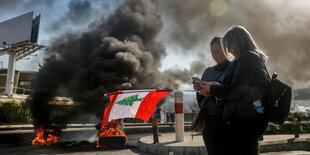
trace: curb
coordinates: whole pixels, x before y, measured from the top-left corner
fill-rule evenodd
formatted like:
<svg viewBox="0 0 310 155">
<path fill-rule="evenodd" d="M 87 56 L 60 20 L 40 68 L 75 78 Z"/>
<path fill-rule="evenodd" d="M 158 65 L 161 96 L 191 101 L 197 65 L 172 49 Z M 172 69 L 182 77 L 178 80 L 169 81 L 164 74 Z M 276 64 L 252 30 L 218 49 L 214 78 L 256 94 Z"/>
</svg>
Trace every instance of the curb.
<svg viewBox="0 0 310 155">
<path fill-rule="evenodd" d="M 273 152 L 288 151 L 299 150 L 310 151 L 310 143 L 309 139 L 303 138 L 292 138 L 292 139 L 277 141 L 265 142 L 260 144 L 260 152 L 262 153 L 269 152 Z"/>
<path fill-rule="evenodd" d="M 137 148 L 142 151 L 145 152 L 152 153 L 158 155 L 166 155 L 170 153 L 171 152 L 173 152 L 173 154 L 194 155 L 203 155 L 207 154 L 207 149 L 203 146 L 196 147 L 192 146 L 168 146 L 164 143 L 150 144 L 145 142 L 144 137 L 142 137 L 137 143 Z M 260 153 L 274 152 L 289 151 L 299 150 L 310 151 L 310 143 L 309 139 L 303 138 L 298 138 L 294 139 L 293 137 L 293 139 L 274 141 L 264 142 L 260 144 Z"/>
<path fill-rule="evenodd" d="M 163 143 L 151 144 L 145 143 L 142 136 L 138 142 L 137 143 L 137 148 L 142 151 L 152 153 L 158 155 L 166 155 L 170 153 L 171 152 L 173 152 L 173 154 L 177 154 L 177 155 L 181 154 L 188 155 L 203 155 L 207 154 L 207 151 L 205 147 L 203 146 L 198 147 L 190 146 L 164 146 L 167 145 Z"/>
</svg>

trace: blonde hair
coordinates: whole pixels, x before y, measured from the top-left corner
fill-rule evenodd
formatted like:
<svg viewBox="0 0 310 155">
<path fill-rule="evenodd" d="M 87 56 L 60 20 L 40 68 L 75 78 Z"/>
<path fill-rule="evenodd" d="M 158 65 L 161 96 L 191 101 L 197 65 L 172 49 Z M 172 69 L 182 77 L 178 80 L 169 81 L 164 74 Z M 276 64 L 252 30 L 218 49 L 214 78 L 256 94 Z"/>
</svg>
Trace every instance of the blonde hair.
<svg viewBox="0 0 310 155">
<path fill-rule="evenodd" d="M 257 53 L 264 61 L 265 62 L 267 62 L 268 56 L 262 51 L 259 48 L 250 34 L 244 27 L 240 26 L 234 26 L 229 29 L 223 37 L 222 39 L 222 43 L 221 43 L 224 54 L 227 59 L 231 61 L 234 60 L 234 56 L 230 53 L 228 52 L 228 48 L 232 48 L 235 52 L 235 56 L 238 57 L 239 57 L 241 53 L 245 52 L 250 51 Z"/>
</svg>

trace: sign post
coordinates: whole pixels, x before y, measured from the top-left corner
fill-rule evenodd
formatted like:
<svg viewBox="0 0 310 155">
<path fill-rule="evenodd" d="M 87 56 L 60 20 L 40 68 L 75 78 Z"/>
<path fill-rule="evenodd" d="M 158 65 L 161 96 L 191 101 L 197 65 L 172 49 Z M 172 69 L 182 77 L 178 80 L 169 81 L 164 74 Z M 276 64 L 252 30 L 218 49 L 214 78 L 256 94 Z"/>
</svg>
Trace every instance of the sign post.
<svg viewBox="0 0 310 155">
<path fill-rule="evenodd" d="M 183 142 L 184 140 L 184 114 L 183 97 L 183 92 L 177 91 L 175 93 L 175 124 L 176 140 L 178 142 Z"/>
</svg>

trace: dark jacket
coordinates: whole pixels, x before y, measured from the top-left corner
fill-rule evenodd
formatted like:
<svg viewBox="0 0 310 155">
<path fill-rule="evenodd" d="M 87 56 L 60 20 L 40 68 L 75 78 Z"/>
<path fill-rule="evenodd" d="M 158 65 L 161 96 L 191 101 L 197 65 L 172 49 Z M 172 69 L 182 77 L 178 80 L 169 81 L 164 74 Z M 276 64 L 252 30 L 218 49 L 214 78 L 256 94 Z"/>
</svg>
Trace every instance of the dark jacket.
<svg viewBox="0 0 310 155">
<path fill-rule="evenodd" d="M 225 61 L 212 67 L 208 67 L 204 72 L 201 78 L 202 81 L 208 81 L 206 82 L 212 81 L 216 81 L 222 84 L 225 76 L 225 74 L 224 74 L 226 69 L 229 64 L 229 62 L 230 61 L 226 60 Z M 196 95 L 198 104 L 200 108 L 205 108 L 206 111 L 207 109 L 208 115 L 217 115 L 222 114 L 222 109 L 221 105 L 217 104 L 214 96 L 210 97 L 206 97 L 197 93 Z"/>
<path fill-rule="evenodd" d="M 254 52 L 249 51 L 243 53 L 236 59 L 232 62 L 228 69 L 227 73 L 225 77 L 224 84 L 220 85 L 211 85 L 210 90 L 211 95 L 225 98 L 224 119 L 249 119 L 254 117 L 258 115 L 253 104 L 253 102 L 259 99 L 263 104 L 266 96 L 268 81 L 268 75 L 265 69 L 265 65 L 261 57 L 260 57 Z"/>
</svg>

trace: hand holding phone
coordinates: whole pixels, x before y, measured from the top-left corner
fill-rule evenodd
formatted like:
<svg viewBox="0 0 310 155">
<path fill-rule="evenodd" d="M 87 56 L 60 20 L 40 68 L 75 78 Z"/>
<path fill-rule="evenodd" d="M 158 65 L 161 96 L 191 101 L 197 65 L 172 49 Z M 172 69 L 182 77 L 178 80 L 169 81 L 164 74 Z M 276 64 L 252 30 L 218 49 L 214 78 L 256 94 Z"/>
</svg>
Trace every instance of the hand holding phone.
<svg viewBox="0 0 310 155">
<path fill-rule="evenodd" d="M 199 88 L 202 89 L 202 80 L 197 77 L 192 77 L 193 83 L 198 85 Z"/>
</svg>

